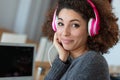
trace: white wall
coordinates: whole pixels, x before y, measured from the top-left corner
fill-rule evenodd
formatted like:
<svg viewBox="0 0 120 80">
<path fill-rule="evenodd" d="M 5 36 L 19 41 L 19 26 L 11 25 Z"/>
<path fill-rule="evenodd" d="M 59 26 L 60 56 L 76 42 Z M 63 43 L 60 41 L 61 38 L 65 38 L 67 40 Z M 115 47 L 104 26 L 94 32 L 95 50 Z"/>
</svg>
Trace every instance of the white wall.
<svg viewBox="0 0 120 80">
<path fill-rule="evenodd" d="M 14 31 L 21 34 L 24 33 L 25 33 L 27 21 L 29 15 L 30 7 L 32 3 L 32 0 L 20 0 L 18 8 L 16 12 L 17 12 L 15 21 L 13 27 L 14 25 Z"/>
<path fill-rule="evenodd" d="M 20 34 L 26 34 L 28 38 L 32 40 L 40 42 L 39 41 L 41 33 L 42 35 L 41 30 L 41 26 L 44 20 L 45 16 L 47 10 L 50 5 L 50 0 L 0 0 L 0 28 L 2 27 Z"/>
<path fill-rule="evenodd" d="M 6 28 L 10 30 L 12 30 L 15 18 L 17 9 L 18 9 L 19 4 L 19 0 L 0 0 L 0 27 L 2 27 Z"/>
<path fill-rule="evenodd" d="M 114 47 L 110 49 L 110 53 L 105 55 L 105 57 L 107 60 L 109 65 L 111 65 L 120 66 L 120 40 L 119 43 Z M 113 12 L 115 12 L 116 16 L 119 18 L 118 23 L 120 29 L 120 0 L 111 0 L 113 1 L 112 4 L 113 8 Z"/>
<path fill-rule="evenodd" d="M 29 14 L 27 25 L 26 33 L 27 33 L 29 37 L 30 35 L 30 38 L 35 40 L 38 41 L 39 41 L 42 34 L 41 30 L 41 26 L 43 25 L 45 18 L 47 10 L 48 12 L 48 8 L 50 5 L 50 1 L 52 0 L 32 0 L 32 3 L 31 8 Z"/>
<path fill-rule="evenodd" d="M 27 34 L 28 38 L 36 41 L 39 41 L 40 37 L 41 33 L 42 34 L 40 29 L 41 29 L 42 24 L 45 18 L 45 16 L 47 9 L 48 9 L 50 0 L 21 0 L 20 3 L 18 10 L 18 12 L 16 18 L 15 24 L 14 27 L 15 27 L 14 31 L 18 33 L 23 33 Z"/>
</svg>

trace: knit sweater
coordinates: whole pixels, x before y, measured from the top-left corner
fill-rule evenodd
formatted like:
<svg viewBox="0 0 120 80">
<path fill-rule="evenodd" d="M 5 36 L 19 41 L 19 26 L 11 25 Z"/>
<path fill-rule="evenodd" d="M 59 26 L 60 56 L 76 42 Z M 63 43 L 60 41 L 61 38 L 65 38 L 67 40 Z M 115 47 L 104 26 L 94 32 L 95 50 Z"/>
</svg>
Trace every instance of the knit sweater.
<svg viewBox="0 0 120 80">
<path fill-rule="evenodd" d="M 60 60 L 59 57 L 56 58 L 52 64 L 52 66 L 50 70 L 47 75 L 46 75 L 44 80 L 110 80 L 109 69 L 108 70 L 108 65 L 104 57 L 100 54 L 96 52 L 92 51 L 89 51 L 87 52 L 83 55 L 75 59 L 69 58 L 67 62 L 65 63 Z"/>
</svg>

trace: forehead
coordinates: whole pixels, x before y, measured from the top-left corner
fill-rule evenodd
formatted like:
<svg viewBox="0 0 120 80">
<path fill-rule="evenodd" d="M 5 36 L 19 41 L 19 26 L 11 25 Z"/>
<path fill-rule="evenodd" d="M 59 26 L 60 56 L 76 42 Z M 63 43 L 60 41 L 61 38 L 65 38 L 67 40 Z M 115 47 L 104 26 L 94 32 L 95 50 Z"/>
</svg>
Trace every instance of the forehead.
<svg viewBox="0 0 120 80">
<path fill-rule="evenodd" d="M 65 20 L 68 19 L 66 20 L 76 19 L 80 20 L 83 19 L 81 15 L 82 14 L 80 14 L 77 12 L 71 9 L 67 9 L 65 8 L 61 10 L 58 15 L 58 18 L 61 18 Z"/>
</svg>

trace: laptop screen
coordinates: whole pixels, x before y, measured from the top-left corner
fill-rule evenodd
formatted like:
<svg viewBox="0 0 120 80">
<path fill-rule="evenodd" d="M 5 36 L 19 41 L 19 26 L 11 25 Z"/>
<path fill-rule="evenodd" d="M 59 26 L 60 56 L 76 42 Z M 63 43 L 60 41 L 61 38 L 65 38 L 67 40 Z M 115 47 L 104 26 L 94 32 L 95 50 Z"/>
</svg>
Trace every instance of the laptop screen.
<svg viewBox="0 0 120 80">
<path fill-rule="evenodd" d="M 34 45 L 18 43 L 19 44 L 14 43 L 16 44 L 12 43 L 7 43 L 1 44 L 0 42 L 0 78 L 4 78 L 19 77 L 27 77 L 31 76 L 29 77 L 33 76 L 33 72 L 34 64 L 33 65 L 34 57 L 34 50 L 35 46 Z"/>
</svg>

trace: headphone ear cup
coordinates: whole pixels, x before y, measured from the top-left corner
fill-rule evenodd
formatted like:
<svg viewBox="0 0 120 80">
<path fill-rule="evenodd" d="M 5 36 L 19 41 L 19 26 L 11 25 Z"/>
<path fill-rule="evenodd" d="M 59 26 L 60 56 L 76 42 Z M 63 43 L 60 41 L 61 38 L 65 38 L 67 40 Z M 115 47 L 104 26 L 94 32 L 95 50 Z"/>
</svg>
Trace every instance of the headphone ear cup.
<svg viewBox="0 0 120 80">
<path fill-rule="evenodd" d="M 98 34 L 100 27 L 101 26 L 97 25 L 97 23 L 95 19 L 93 18 L 91 18 L 88 23 L 88 31 L 89 35 L 93 37 L 94 36 Z"/>
<path fill-rule="evenodd" d="M 52 28 L 55 32 L 57 30 L 56 26 L 57 28 L 57 21 L 56 10 L 55 11 L 53 16 L 52 27 Z"/>
<path fill-rule="evenodd" d="M 95 29 L 94 31 L 95 27 L 95 19 L 91 18 L 88 23 L 88 32 L 90 36 L 94 36 L 95 34 Z"/>
<path fill-rule="evenodd" d="M 56 26 L 57 28 L 57 22 L 55 18 L 52 22 L 52 28 L 55 32 L 57 30 Z"/>
</svg>

